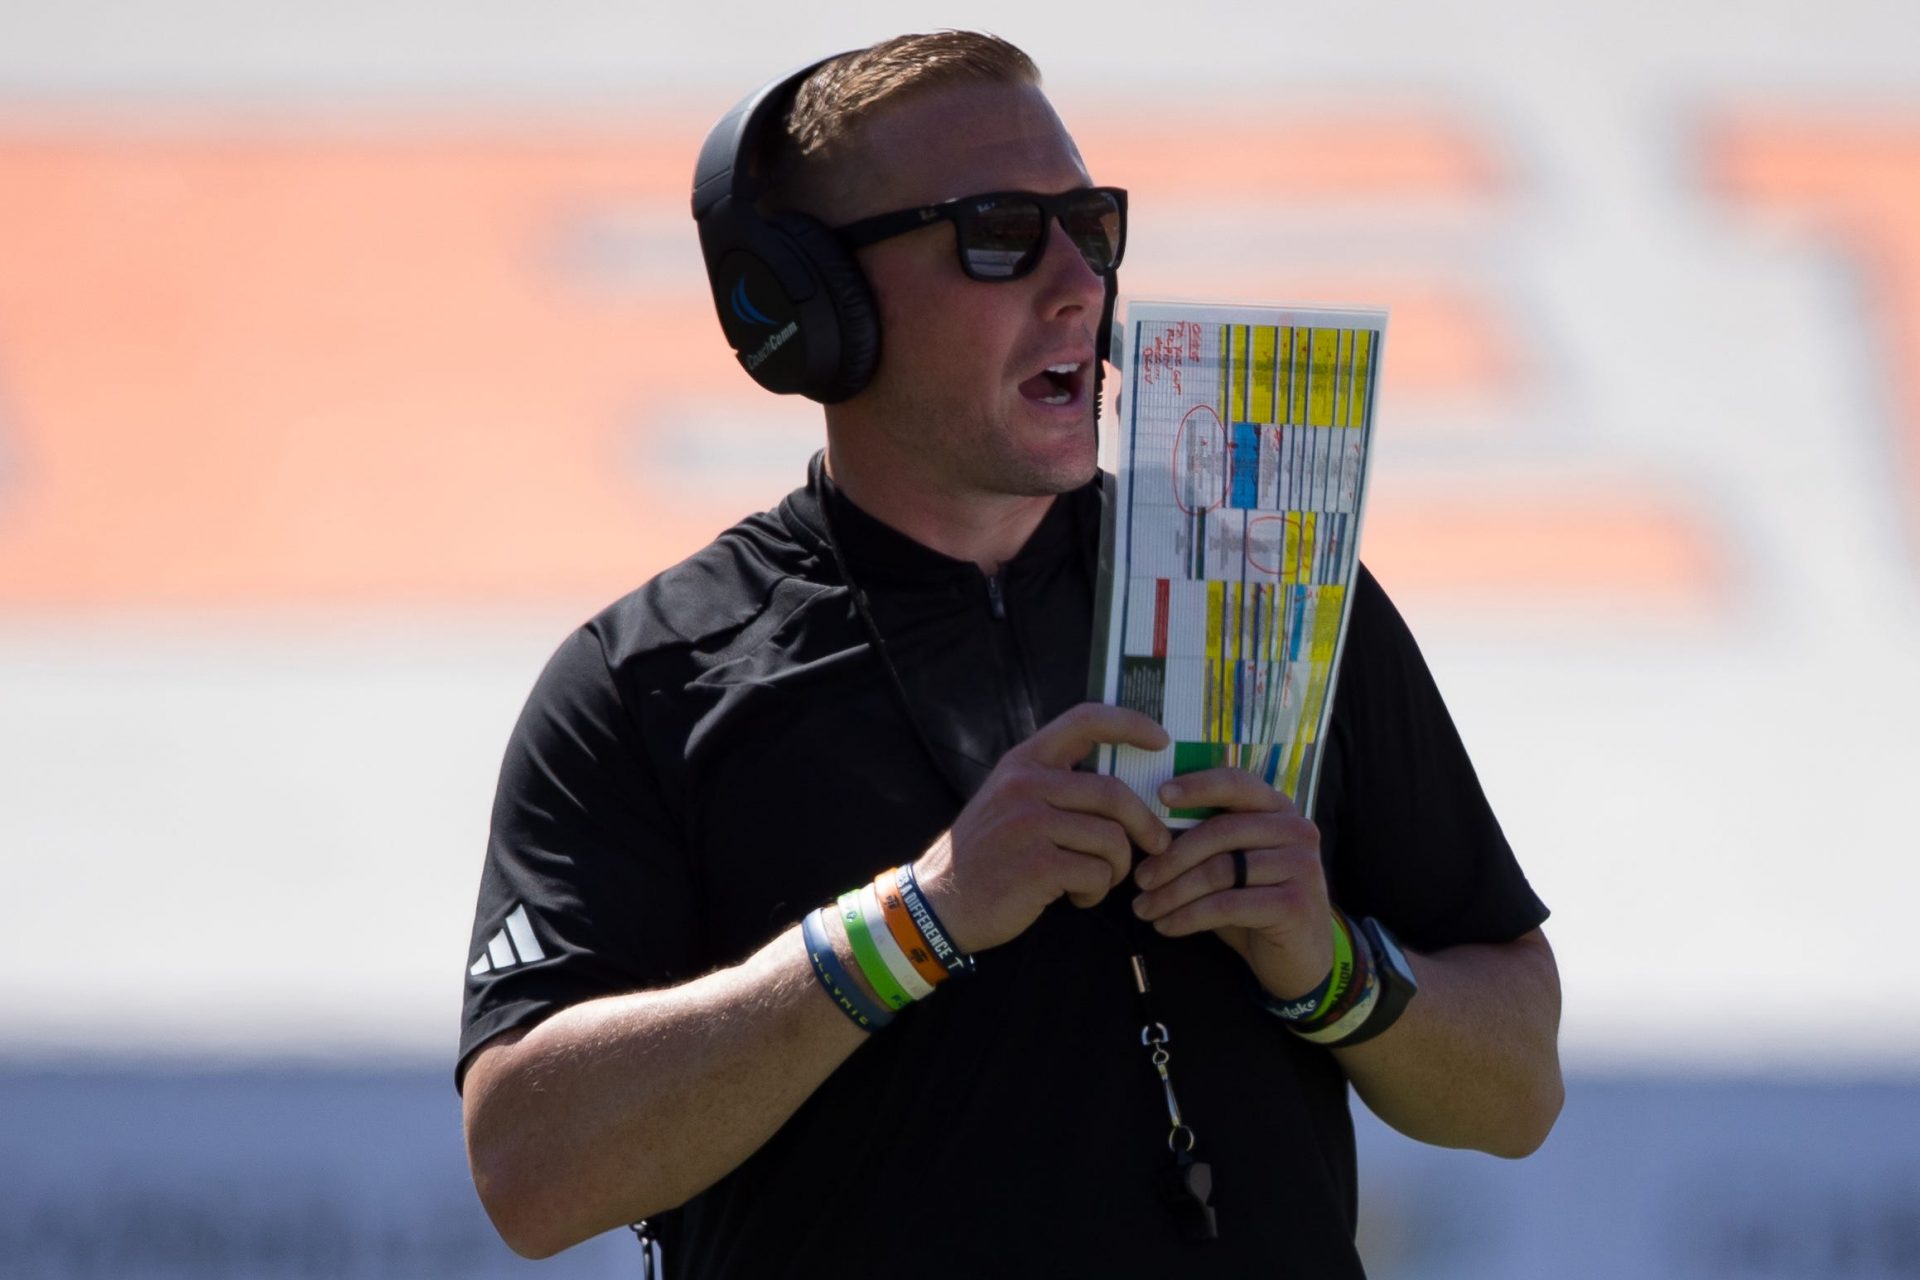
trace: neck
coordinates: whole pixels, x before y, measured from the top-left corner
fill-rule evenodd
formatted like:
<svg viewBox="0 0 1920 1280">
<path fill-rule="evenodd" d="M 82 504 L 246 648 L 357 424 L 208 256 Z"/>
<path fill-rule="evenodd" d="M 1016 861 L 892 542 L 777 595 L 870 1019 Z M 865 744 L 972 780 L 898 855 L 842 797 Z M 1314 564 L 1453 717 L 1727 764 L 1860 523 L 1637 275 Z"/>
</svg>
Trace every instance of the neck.
<svg viewBox="0 0 1920 1280">
<path fill-rule="evenodd" d="M 1023 547 L 1050 509 L 1055 495 L 1020 496 L 966 492 L 929 484 L 899 483 L 897 477 L 885 480 L 829 446 L 826 470 L 843 494 L 869 515 L 927 547 L 955 559 L 971 561 L 990 577 Z"/>
</svg>

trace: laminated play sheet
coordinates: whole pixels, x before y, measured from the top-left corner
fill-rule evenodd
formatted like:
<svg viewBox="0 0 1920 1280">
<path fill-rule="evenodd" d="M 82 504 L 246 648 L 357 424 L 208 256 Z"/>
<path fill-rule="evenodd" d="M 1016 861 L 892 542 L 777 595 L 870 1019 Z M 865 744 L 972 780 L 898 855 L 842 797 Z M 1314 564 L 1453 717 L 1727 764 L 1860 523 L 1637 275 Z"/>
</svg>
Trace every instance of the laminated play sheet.
<svg viewBox="0 0 1920 1280">
<path fill-rule="evenodd" d="M 1386 312 L 1133 301 L 1114 334 L 1120 396 L 1101 428 L 1115 450 L 1116 499 L 1109 506 L 1093 663 L 1094 696 L 1156 717 L 1174 740 L 1163 752 L 1104 746 L 1099 768 L 1122 778 L 1172 827 L 1193 825 L 1205 811 L 1165 809 L 1156 788 L 1172 776 L 1224 764 L 1248 769 L 1311 810 L 1353 588 Z"/>
</svg>

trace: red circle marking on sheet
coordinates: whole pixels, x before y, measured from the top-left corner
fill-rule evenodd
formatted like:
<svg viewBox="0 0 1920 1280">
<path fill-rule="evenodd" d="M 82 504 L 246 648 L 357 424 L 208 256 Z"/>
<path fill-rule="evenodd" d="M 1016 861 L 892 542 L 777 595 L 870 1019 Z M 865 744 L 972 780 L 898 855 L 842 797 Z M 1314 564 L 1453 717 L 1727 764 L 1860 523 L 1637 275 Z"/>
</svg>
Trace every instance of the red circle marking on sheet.
<svg viewBox="0 0 1920 1280">
<path fill-rule="evenodd" d="M 1182 447 L 1190 420 L 1198 413 L 1205 412 L 1213 418 L 1212 427 L 1218 437 L 1217 464 L 1219 468 L 1219 496 L 1201 510 L 1209 511 L 1222 507 L 1226 502 L 1228 477 L 1226 464 L 1227 448 L 1227 430 L 1213 406 L 1201 404 L 1189 410 L 1182 418 L 1173 443 L 1170 473 L 1174 500 L 1181 511 L 1188 515 L 1196 514 L 1195 509 L 1187 505 L 1183 497 L 1183 480 L 1187 477 L 1184 469 Z"/>
</svg>

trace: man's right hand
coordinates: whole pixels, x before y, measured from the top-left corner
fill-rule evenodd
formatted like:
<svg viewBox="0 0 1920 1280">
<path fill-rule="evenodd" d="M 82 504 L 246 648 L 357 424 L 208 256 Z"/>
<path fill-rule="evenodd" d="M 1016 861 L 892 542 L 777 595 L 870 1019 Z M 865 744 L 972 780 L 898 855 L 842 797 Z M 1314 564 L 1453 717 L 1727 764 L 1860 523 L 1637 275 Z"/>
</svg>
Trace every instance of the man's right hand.
<svg viewBox="0 0 1920 1280">
<path fill-rule="evenodd" d="M 1131 874 L 1133 845 L 1155 854 L 1166 850 L 1172 835 L 1147 805 L 1119 778 L 1075 770 L 1075 765 L 1099 744 L 1116 744 L 1160 751 L 1171 741 L 1161 726 L 1144 713 L 1088 702 L 1065 712 L 1004 756 L 949 829 L 914 864 L 916 878 L 955 945 L 968 953 L 994 947 L 1023 933 L 1049 904 L 1064 894 L 1079 907 L 1091 907 Z"/>
<path fill-rule="evenodd" d="M 483 1203 L 509 1244 L 528 1257 L 543 1257 L 599 1232 L 681 1203 L 736 1168 L 771 1136 L 866 1038 L 820 990 L 798 925 L 741 962 L 675 987 L 584 1000 L 531 1027 L 503 1032 L 475 1053 L 465 1077 L 464 1113 L 470 1160 Z M 1099 742 L 1162 749 L 1168 738 L 1151 719 L 1134 712 L 1090 704 L 1071 710 L 1006 755 L 948 832 L 914 864 L 923 889 L 958 947 L 986 949 L 1015 937 L 1061 894 L 1090 906 L 1130 875 L 1131 844 L 1165 852 L 1171 836 L 1146 805 L 1117 779 L 1074 771 L 1073 765 Z"/>
</svg>

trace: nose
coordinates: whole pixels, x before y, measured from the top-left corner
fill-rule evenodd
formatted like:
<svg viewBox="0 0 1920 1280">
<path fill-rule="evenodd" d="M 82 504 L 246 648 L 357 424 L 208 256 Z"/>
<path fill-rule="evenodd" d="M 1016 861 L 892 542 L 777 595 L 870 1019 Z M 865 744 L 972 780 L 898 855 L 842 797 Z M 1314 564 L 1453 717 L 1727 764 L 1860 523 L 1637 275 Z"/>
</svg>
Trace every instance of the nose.
<svg viewBox="0 0 1920 1280">
<path fill-rule="evenodd" d="M 1104 276 L 1092 268 L 1068 232 L 1062 220 L 1056 216 L 1051 226 L 1042 258 L 1034 274 L 1043 281 L 1042 306 L 1048 315 L 1063 314 L 1074 309 L 1097 311 L 1103 306 L 1107 284 Z"/>
</svg>

